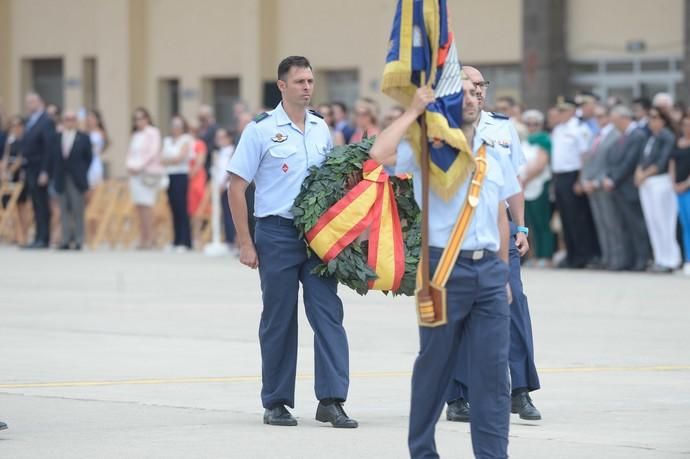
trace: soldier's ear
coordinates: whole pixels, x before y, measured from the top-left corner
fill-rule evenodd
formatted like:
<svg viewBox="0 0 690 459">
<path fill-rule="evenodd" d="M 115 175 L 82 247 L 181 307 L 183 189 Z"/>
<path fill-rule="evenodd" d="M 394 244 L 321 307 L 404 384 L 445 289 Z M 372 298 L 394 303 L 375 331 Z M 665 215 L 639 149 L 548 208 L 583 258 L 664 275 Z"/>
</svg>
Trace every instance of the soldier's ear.
<svg viewBox="0 0 690 459">
<path fill-rule="evenodd" d="M 286 82 L 282 80 L 277 80 L 277 86 L 278 88 L 281 92 L 285 90 L 286 88 Z"/>
</svg>

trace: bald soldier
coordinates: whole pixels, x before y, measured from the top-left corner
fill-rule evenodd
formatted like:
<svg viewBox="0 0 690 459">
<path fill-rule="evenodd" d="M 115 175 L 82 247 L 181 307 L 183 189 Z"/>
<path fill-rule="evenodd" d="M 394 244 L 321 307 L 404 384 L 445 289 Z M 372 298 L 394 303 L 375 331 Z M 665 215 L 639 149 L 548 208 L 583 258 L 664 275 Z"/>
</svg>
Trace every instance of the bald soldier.
<svg viewBox="0 0 690 459">
<path fill-rule="evenodd" d="M 534 357 L 531 323 L 527 298 L 523 291 L 520 269 L 520 258 L 526 254 L 529 248 L 527 237 L 529 231 L 524 222 L 524 195 L 521 191 L 506 199 L 510 220 L 510 238 L 509 243 L 510 265 L 510 284 L 512 293 L 510 339 L 510 367 L 512 394 L 511 412 L 518 414 L 522 419 L 533 420 L 541 420 L 541 414 L 533 404 L 529 393 L 540 388 Z M 477 133 L 494 143 L 498 152 L 505 158 L 516 179 L 519 168 L 524 162 L 519 135 L 507 115 L 484 111 L 486 92 L 489 84 L 478 69 L 468 66 L 463 66 L 463 70 L 475 87 L 480 114 L 475 122 Z M 470 405 L 468 401 L 467 372 L 466 359 L 461 359 L 449 388 L 448 397 L 447 419 L 456 422 L 470 422 Z"/>
</svg>

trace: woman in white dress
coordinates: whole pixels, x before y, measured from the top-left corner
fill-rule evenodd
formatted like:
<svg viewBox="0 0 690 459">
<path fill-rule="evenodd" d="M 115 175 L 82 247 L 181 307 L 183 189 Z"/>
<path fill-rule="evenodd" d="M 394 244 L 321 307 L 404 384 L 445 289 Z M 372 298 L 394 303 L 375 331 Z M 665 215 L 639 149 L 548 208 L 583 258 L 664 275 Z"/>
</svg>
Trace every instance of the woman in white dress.
<svg viewBox="0 0 690 459">
<path fill-rule="evenodd" d="M 107 149 L 109 142 L 108 136 L 100 112 L 92 110 L 87 113 L 86 123 L 92 146 L 93 158 L 88 171 L 87 176 L 90 189 L 92 190 L 104 181 L 104 167 L 102 159 L 103 153 Z"/>
<path fill-rule="evenodd" d="M 191 249 L 191 234 L 190 221 L 187 207 L 187 199 L 189 183 L 189 163 L 194 154 L 194 146 L 195 140 L 189 133 L 189 127 L 187 122 L 182 116 L 178 115 L 172 118 L 170 129 L 171 135 L 164 138 L 161 163 L 164 165 L 169 178 L 168 199 L 173 219 L 174 240 L 172 245 L 179 250 Z"/>
<path fill-rule="evenodd" d="M 165 170 L 161 164 L 161 135 L 159 129 L 154 127 L 150 116 L 147 110 L 143 108 L 137 108 L 134 113 L 133 120 L 133 130 L 126 162 L 128 172 L 130 176 L 130 192 L 132 200 L 136 205 L 139 217 L 140 231 L 140 242 L 138 249 L 149 249 L 153 247 L 153 207 L 156 201 L 158 193 L 162 187 Z"/>
</svg>

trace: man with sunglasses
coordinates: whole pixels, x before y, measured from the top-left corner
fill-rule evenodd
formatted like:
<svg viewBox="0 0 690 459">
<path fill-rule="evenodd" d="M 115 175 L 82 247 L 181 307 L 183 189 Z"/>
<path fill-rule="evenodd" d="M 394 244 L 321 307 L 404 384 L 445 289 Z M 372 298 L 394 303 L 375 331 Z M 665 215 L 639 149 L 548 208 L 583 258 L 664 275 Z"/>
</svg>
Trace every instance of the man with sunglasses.
<svg viewBox="0 0 690 459">
<path fill-rule="evenodd" d="M 509 248 L 510 286 L 512 290 L 510 356 L 509 362 L 512 384 L 512 398 L 511 411 L 526 420 L 541 420 L 541 415 L 532 402 L 529 393 L 540 388 L 539 380 L 534 359 L 532 331 L 527 298 L 523 291 L 520 270 L 520 258 L 526 254 L 529 249 L 527 238 L 528 231 L 524 222 L 524 194 L 521 192 L 510 197 L 507 201 L 510 219 L 510 244 Z M 495 144 L 497 149 L 508 157 L 513 168 L 513 173 L 517 178 L 519 167 L 525 162 L 518 133 L 507 115 L 485 111 L 486 90 L 489 84 L 478 69 L 468 66 L 463 66 L 463 70 L 476 89 L 480 115 L 476 125 L 477 133 Z M 470 408 L 468 400 L 468 388 L 465 382 L 468 373 L 467 358 L 460 358 L 447 395 L 448 405 L 446 416 L 449 421 L 470 422 Z M 461 355 L 466 350 L 461 349 Z"/>
</svg>

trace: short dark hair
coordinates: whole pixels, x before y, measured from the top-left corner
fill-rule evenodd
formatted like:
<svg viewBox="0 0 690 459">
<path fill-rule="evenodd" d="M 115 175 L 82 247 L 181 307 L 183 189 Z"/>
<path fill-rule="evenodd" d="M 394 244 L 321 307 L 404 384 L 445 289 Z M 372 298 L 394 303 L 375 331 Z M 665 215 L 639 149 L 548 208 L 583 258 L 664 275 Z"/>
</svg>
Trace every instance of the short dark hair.
<svg viewBox="0 0 690 459">
<path fill-rule="evenodd" d="M 664 110 L 659 107 L 653 106 L 654 107 L 650 108 L 650 112 L 653 110 L 657 112 L 667 128 L 673 131 L 675 128 L 673 121 L 670 117 Z"/>
<path fill-rule="evenodd" d="M 277 73 L 278 79 L 285 81 L 284 79 L 289 72 L 293 67 L 304 68 L 312 69 L 311 65 L 309 61 L 306 57 L 300 56 L 289 56 L 282 60 L 279 65 Z"/>
<path fill-rule="evenodd" d="M 645 111 L 649 111 L 652 107 L 652 103 L 649 98 L 644 97 L 640 97 L 633 100 L 632 103 L 633 105 L 637 104 L 641 106 Z"/>
<path fill-rule="evenodd" d="M 332 106 L 336 106 L 340 108 L 343 112 L 343 113 L 347 114 L 348 113 L 348 109 L 345 103 L 340 101 L 335 101 L 331 103 Z"/>
</svg>

